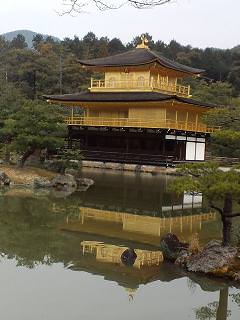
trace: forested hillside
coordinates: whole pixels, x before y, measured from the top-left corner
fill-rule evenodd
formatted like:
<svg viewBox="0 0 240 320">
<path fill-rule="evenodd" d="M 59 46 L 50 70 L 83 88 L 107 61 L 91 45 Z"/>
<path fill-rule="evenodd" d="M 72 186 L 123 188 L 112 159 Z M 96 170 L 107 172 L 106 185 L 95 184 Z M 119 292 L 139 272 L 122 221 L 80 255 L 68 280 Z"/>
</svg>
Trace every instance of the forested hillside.
<svg viewBox="0 0 240 320">
<path fill-rule="evenodd" d="M 25 38 L 25 40 L 29 48 L 32 48 L 33 43 L 32 42 L 33 39 L 38 33 L 35 32 L 30 30 L 17 30 L 9 32 L 0 35 L 6 39 L 6 40 L 11 42 L 13 39 L 19 35 L 23 35 Z M 43 35 L 43 39 L 46 40 L 49 36 L 50 35 Z M 56 41 L 60 41 L 61 40 L 56 37 L 54 37 L 52 38 Z"/>
</svg>

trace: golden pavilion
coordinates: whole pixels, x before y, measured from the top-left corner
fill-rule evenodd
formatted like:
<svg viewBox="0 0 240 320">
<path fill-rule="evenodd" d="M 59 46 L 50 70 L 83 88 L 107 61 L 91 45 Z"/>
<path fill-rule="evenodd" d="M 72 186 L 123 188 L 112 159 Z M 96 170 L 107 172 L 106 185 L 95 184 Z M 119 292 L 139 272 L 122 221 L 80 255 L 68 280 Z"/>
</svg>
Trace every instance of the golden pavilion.
<svg viewBox="0 0 240 320">
<path fill-rule="evenodd" d="M 65 120 L 68 125 L 68 148 L 79 148 L 86 160 L 141 164 L 164 164 L 170 161 L 205 161 L 205 149 L 206 137 L 215 130 L 206 126 L 202 121 L 202 117 L 213 105 L 191 99 L 191 89 L 189 85 L 184 84 L 183 80 L 192 77 L 198 77 L 205 71 L 174 62 L 150 50 L 146 39 L 142 36 L 142 42 L 134 49 L 127 52 L 104 58 L 78 61 L 83 68 L 96 74 L 96 78 L 92 77 L 88 92 L 69 94 L 44 96 L 51 103 L 59 104 L 72 107 L 71 115 Z M 82 107 L 83 115 L 76 115 L 74 107 Z"/>
</svg>

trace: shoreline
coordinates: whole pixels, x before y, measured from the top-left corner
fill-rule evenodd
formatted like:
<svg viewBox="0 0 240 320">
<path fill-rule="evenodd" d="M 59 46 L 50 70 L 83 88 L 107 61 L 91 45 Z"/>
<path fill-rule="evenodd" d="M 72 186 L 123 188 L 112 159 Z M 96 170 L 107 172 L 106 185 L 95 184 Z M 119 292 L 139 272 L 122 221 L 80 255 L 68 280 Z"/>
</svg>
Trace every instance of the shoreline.
<svg viewBox="0 0 240 320">
<path fill-rule="evenodd" d="M 147 165 L 129 164 L 110 162 L 105 162 L 95 161 L 83 160 L 82 163 L 82 168 L 89 168 L 100 169 L 105 170 L 105 169 L 109 170 L 124 171 L 128 172 L 145 173 L 150 173 L 154 175 L 157 174 L 178 175 L 177 170 L 177 168 L 159 166 Z"/>
<path fill-rule="evenodd" d="M 161 175 L 176 176 L 182 176 L 178 171 L 177 173 L 178 167 L 168 167 L 148 165 L 126 164 L 121 163 L 107 162 L 94 161 L 82 160 L 82 169 L 94 170 L 124 173 L 141 174 L 149 174 L 153 176 Z M 28 166 L 20 168 L 15 165 L 10 165 L 0 164 L 0 171 L 4 172 L 11 180 L 11 184 L 15 186 L 29 186 L 33 184 L 35 179 L 40 178 L 45 178 L 50 180 L 55 177 L 58 173 L 54 171 L 33 166 Z M 226 171 L 230 170 L 230 167 L 219 167 L 222 171 Z M 240 171 L 238 168 L 237 171 Z"/>
</svg>

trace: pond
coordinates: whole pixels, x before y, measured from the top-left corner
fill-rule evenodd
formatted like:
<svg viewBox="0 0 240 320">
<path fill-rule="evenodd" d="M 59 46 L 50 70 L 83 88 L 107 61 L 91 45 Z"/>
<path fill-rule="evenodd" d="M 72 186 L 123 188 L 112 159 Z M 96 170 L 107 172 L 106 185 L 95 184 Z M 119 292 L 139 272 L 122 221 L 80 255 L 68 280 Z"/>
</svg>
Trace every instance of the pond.
<svg viewBox="0 0 240 320">
<path fill-rule="evenodd" d="M 86 192 L 78 192 L 66 198 L 57 198 L 42 191 L 33 192 L 29 189 L 20 189 L 2 190 L 0 197 L 0 281 L 1 285 L 0 298 L 1 314 L 3 319 L 35 320 L 118 319 L 197 319 L 238 320 L 240 313 L 240 290 L 221 280 L 204 278 L 192 274 L 188 274 L 172 265 L 162 263 L 162 256 L 159 247 L 160 237 L 169 232 L 174 232 L 183 240 L 189 240 L 197 232 L 201 243 L 220 236 L 221 226 L 217 215 L 209 210 L 201 196 L 191 196 L 184 194 L 178 197 L 169 193 L 167 188 L 173 177 L 162 175 L 139 174 L 109 171 L 83 170 L 83 176 L 95 179 L 95 185 Z M 121 253 L 128 247 L 136 249 L 137 257 L 132 267 L 122 264 Z"/>
</svg>

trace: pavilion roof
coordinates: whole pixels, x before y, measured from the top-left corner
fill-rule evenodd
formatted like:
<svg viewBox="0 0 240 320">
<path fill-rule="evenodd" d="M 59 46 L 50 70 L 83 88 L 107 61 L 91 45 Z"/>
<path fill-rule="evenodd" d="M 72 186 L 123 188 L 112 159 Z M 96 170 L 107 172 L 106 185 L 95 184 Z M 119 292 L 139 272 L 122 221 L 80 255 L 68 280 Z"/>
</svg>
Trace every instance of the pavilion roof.
<svg viewBox="0 0 240 320">
<path fill-rule="evenodd" d="M 154 102 L 171 101 L 176 101 L 188 104 L 195 106 L 210 108 L 216 107 L 215 105 L 208 103 L 198 101 L 193 99 L 185 98 L 174 95 L 169 95 L 161 93 L 155 92 L 99 92 L 95 93 L 89 92 L 83 92 L 81 93 L 70 94 L 58 95 L 45 95 L 44 98 L 52 102 L 62 103 L 66 104 L 67 102 L 71 103 L 98 102 L 142 102 Z"/>
<path fill-rule="evenodd" d="M 171 60 L 166 58 L 159 54 L 152 51 L 147 48 L 136 48 L 127 52 L 115 55 L 102 58 L 91 59 L 87 60 L 78 60 L 82 66 L 95 68 L 100 67 L 120 67 L 141 66 L 146 65 L 152 63 L 157 63 L 161 66 L 177 71 L 186 73 L 196 75 L 200 74 L 204 72 L 204 70 L 190 67 Z"/>
</svg>

